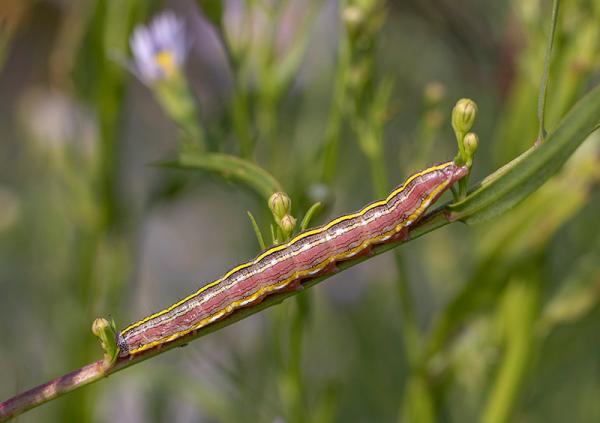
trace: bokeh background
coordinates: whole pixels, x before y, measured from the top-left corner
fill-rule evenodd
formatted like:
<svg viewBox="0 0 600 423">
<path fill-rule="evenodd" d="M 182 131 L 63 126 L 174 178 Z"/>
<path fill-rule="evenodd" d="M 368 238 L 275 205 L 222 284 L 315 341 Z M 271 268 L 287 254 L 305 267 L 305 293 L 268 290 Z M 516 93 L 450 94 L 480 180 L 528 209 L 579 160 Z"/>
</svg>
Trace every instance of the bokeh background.
<svg viewBox="0 0 600 423">
<path fill-rule="evenodd" d="M 140 0 L 3 0 L 0 4 L 0 398 L 6 398 L 101 357 L 102 351 L 90 328 L 95 317 L 112 315 L 120 328 L 179 299 L 261 250 L 246 212 L 251 211 L 266 237 L 272 220 L 264 194 L 226 177 L 229 170 L 159 165 L 204 142 L 204 150 L 237 156 L 270 172 L 293 200 L 293 214 L 299 222 L 314 201 L 324 204 L 311 223 L 319 224 L 371 201 L 423 166 L 452 158 L 457 148 L 449 119 L 455 100 L 468 96 L 480 106 L 475 126 L 480 142 L 471 180 L 475 182 L 530 147 L 537 135 L 536 107 L 552 9 L 551 1 L 351 0 L 144 1 Z M 591 135 L 559 174 L 514 210 L 474 226 L 450 225 L 333 277 L 308 292 L 176 350 L 168 352 L 22 415 L 18 421 L 236 422 L 439 421 L 600 422 L 600 316 L 599 135 Z M 581 96 L 600 80 L 600 0 L 562 1 L 552 65 L 546 121 L 550 130 Z M 167 11 L 173 12 L 186 29 L 178 40 L 186 59 L 172 63 L 181 79 L 172 92 L 158 81 L 145 79 L 129 45 L 132 31 Z"/>
</svg>

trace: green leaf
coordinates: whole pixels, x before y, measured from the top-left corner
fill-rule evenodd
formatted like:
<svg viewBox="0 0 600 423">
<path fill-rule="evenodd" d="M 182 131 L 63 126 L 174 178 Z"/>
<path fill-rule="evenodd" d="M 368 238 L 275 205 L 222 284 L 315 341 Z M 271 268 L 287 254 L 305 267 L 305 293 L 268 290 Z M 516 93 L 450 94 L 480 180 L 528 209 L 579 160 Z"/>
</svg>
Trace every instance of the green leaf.
<svg viewBox="0 0 600 423">
<path fill-rule="evenodd" d="M 250 188 L 267 201 L 274 192 L 283 191 L 281 184 L 268 172 L 256 164 L 247 160 L 235 156 L 219 153 L 206 153 L 186 152 L 180 154 L 178 159 L 174 161 L 160 163 L 165 166 L 183 169 L 198 169 L 213 173 L 225 179 L 232 180 L 242 183 Z"/>
<path fill-rule="evenodd" d="M 548 36 L 548 41 L 546 49 L 544 64 L 544 68 L 538 100 L 538 111 L 537 113 L 539 125 L 537 142 L 543 142 L 546 136 L 545 123 L 545 115 L 547 92 L 553 46 L 554 45 L 556 29 L 558 20 L 559 0 L 553 0 L 553 4 L 551 28 L 550 32 Z"/>
<path fill-rule="evenodd" d="M 256 236 L 261 249 L 261 251 L 266 249 L 266 244 L 265 244 L 263 236 L 259 227 L 256 221 L 256 220 L 250 211 L 247 211 L 247 214 L 250 220 Z"/>
<path fill-rule="evenodd" d="M 309 209 L 305 215 L 302 221 L 300 226 L 300 230 L 302 231 L 306 230 L 315 214 L 319 212 L 322 207 L 322 203 L 320 202 L 315 202 Z"/>
<path fill-rule="evenodd" d="M 586 139 L 588 135 L 600 126 L 600 87 L 599 85 L 574 106 L 544 143 L 532 147 L 520 156 L 488 177 L 463 200 L 449 206 L 451 220 L 460 220 L 470 224 L 487 220 L 500 214 L 513 207 L 538 188 L 559 170 L 580 144 Z"/>
<path fill-rule="evenodd" d="M 99 338 L 104 354 L 104 364 L 108 366 L 112 365 L 115 361 L 118 355 L 118 347 L 115 341 L 117 332 L 114 320 L 111 317 L 110 320 L 103 318 L 96 318 L 92 325 L 92 333 Z"/>
<path fill-rule="evenodd" d="M 270 231 L 271 235 L 272 245 L 275 245 L 279 243 L 278 238 L 276 234 L 276 230 L 274 225 L 272 223 L 270 226 Z"/>
</svg>

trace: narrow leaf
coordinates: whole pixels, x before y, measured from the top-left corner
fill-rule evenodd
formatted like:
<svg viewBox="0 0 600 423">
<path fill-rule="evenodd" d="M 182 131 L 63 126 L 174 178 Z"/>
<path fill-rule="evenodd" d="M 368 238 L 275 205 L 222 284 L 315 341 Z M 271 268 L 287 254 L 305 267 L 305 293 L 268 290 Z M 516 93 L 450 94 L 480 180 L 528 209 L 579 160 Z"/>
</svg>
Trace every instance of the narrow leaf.
<svg viewBox="0 0 600 423">
<path fill-rule="evenodd" d="M 246 211 L 249 218 L 253 228 L 259 244 L 261 251 L 266 249 L 266 244 L 265 244 L 263 236 L 259 227 L 256 221 L 256 220 L 250 211 Z"/>
<path fill-rule="evenodd" d="M 176 168 L 187 169 L 199 169 L 216 174 L 225 179 L 229 179 L 242 183 L 250 188 L 262 197 L 267 201 L 274 192 L 283 191 L 281 184 L 269 173 L 265 169 L 250 161 L 231 155 L 220 153 L 204 153 L 186 152 L 181 154 L 175 161 L 161 163 L 162 165 Z"/>
<path fill-rule="evenodd" d="M 309 209 L 306 213 L 302 221 L 300 226 L 300 230 L 302 231 L 306 230 L 307 227 L 309 227 L 311 221 L 315 214 L 319 212 L 322 207 L 322 203 L 320 202 L 315 202 Z"/>
</svg>

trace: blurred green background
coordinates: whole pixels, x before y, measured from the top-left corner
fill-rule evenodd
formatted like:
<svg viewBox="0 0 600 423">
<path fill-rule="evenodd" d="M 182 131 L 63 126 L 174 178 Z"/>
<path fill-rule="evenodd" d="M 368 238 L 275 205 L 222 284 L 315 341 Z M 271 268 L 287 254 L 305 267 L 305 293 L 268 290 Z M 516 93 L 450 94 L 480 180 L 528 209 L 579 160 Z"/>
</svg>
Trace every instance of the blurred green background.
<svg viewBox="0 0 600 423">
<path fill-rule="evenodd" d="M 95 317 L 112 315 L 119 328 L 170 304 L 258 253 L 260 248 L 246 212 L 251 211 L 266 236 L 272 221 L 263 187 L 240 181 L 233 167 L 221 160 L 208 165 L 194 160 L 218 152 L 244 161 L 254 171 L 268 171 L 291 198 L 298 223 L 314 201 L 324 204 L 311 223 L 317 225 L 380 197 L 416 169 L 454 157 L 456 147 L 449 119 L 453 104 L 461 97 L 473 98 L 480 108 L 474 129 L 481 140 L 471 179 L 475 182 L 526 150 L 537 137 L 536 107 L 552 8 L 551 1 L 349 0 L 145 1 L 141 0 L 2 0 L 0 10 L 0 400 L 102 357 L 90 327 Z M 453 224 L 344 272 L 301 295 L 179 349 L 168 352 L 24 414 L 18 421 L 331 422 L 445 421 L 600 422 L 600 194 L 600 135 L 591 135 L 559 174 L 523 203 L 499 217 L 474 226 Z M 562 2 L 551 71 L 546 120 L 550 131 L 579 98 L 600 80 L 600 0 L 568 0 Z M 161 75 L 149 80 L 129 44 L 135 28 L 166 12 L 171 11 L 185 30 L 174 39 L 184 57 L 158 64 Z"/>
</svg>

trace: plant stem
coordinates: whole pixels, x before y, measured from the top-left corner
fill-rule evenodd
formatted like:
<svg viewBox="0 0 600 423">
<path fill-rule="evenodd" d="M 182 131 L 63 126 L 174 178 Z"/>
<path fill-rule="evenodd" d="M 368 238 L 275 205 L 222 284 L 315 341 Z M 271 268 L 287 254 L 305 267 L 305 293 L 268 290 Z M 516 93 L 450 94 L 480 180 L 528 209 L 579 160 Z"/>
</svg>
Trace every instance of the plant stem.
<svg viewBox="0 0 600 423">
<path fill-rule="evenodd" d="M 395 285 L 400 304 L 402 338 L 407 362 L 411 372 L 410 380 L 406 384 L 404 396 L 404 405 L 409 408 L 409 414 L 411 414 L 411 421 L 415 419 L 422 422 L 433 421 L 434 408 L 425 405 L 432 405 L 431 395 L 424 374 L 419 367 L 421 360 L 421 335 L 419 331 L 411 294 L 409 281 L 401 251 L 395 249 L 394 256 L 397 273 Z M 373 188 L 379 197 L 383 197 L 388 190 L 389 185 L 383 153 L 383 138 L 381 128 L 377 124 L 367 131 L 359 131 L 359 136 L 372 138 L 362 140 L 359 145 L 371 147 L 363 150 L 369 159 Z"/>
<path fill-rule="evenodd" d="M 220 41 L 231 72 L 233 93 L 232 104 L 232 114 L 231 116 L 235 134 L 239 147 L 241 157 L 247 159 L 252 156 L 254 146 L 252 136 L 248 89 L 244 78 L 245 74 L 243 65 L 245 57 L 240 53 L 240 58 L 234 54 L 225 34 L 223 28 L 217 28 L 216 33 Z M 248 20 L 249 12 L 244 13 L 244 33 L 246 33 L 248 28 Z"/>
<path fill-rule="evenodd" d="M 242 84 L 237 75 L 234 75 L 234 95 L 232 107 L 232 117 L 234 129 L 239 146 L 241 157 L 247 159 L 252 156 L 253 148 L 253 142 L 252 138 L 248 104 L 249 100 L 248 94 Z"/>
<path fill-rule="evenodd" d="M 558 17 L 558 13 L 560 0 L 553 0 L 552 18 L 551 25 L 551 30 L 548 36 L 548 41 L 545 54 L 544 67 L 540 88 L 538 100 L 538 109 L 537 113 L 539 124 L 538 136 L 536 142 L 543 142 L 546 136 L 545 121 L 545 115 L 547 92 L 548 83 L 551 59 Z"/>
<path fill-rule="evenodd" d="M 341 41 L 337 68 L 334 80 L 333 98 L 329 115 L 323 143 L 323 161 L 322 180 L 328 184 L 332 182 L 337 166 L 338 148 L 341 130 L 344 119 L 344 110 L 347 93 L 347 85 L 346 81 L 350 63 L 350 57 L 347 37 L 343 37 Z"/>
<path fill-rule="evenodd" d="M 534 326 L 537 320 L 540 280 L 539 275 L 526 274 L 518 277 L 510 284 L 505 295 L 502 313 L 502 320 L 506 322 L 505 334 L 506 344 L 505 356 L 496 379 L 481 421 L 485 423 L 500 423 L 508 421 L 525 374 L 535 339 L 533 333 Z"/>
<path fill-rule="evenodd" d="M 310 298 L 307 291 L 298 295 L 295 299 L 295 305 L 291 325 L 289 325 L 290 332 L 290 354 L 288 362 L 288 374 L 290 385 L 293 390 L 290 404 L 288 404 L 290 413 L 290 421 L 293 423 L 302 423 L 306 420 L 303 403 L 303 393 L 302 360 L 303 344 L 306 324 L 310 310 Z"/>
</svg>

